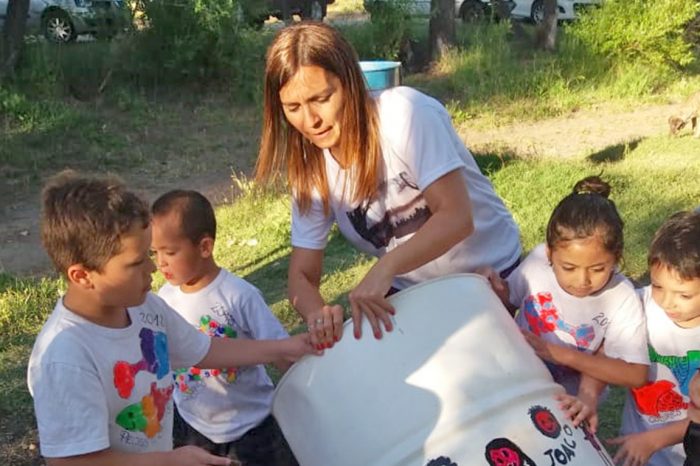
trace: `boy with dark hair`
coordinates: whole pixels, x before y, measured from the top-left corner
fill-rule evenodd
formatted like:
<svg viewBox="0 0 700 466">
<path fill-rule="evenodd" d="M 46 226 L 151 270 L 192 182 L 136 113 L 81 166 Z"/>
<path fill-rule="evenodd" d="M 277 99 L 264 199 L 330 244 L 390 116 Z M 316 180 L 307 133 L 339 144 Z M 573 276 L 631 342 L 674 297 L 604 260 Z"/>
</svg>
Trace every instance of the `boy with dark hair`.
<svg viewBox="0 0 700 466">
<path fill-rule="evenodd" d="M 648 382 L 644 387 L 629 390 L 623 414 L 622 435 L 611 443 L 621 445 L 615 457 L 616 463 L 623 460 L 627 464 L 648 464 L 654 466 L 677 466 L 683 464 L 685 456 L 682 442 L 689 424 L 687 409 L 690 405 L 690 380 L 700 365 L 700 212 L 680 212 L 670 217 L 656 232 L 651 245 L 648 259 L 651 284 L 641 291 L 647 322 L 648 346 L 651 363 Z"/>
<path fill-rule="evenodd" d="M 287 333 L 265 303 L 260 292 L 251 284 L 217 265 L 213 255 L 216 233 L 216 222 L 212 206 L 203 195 L 195 191 L 174 190 L 162 195 L 153 205 L 153 248 L 157 265 L 168 282 L 159 290 L 159 295 L 194 327 L 212 336 L 237 339 L 270 339 L 287 338 Z M 248 367 L 230 367 L 215 371 L 201 371 L 195 368 L 177 373 L 174 397 L 177 407 L 175 441 L 200 446 L 208 451 L 240 461 L 243 466 L 296 466 L 297 462 L 271 413 L 271 406 L 274 387 L 262 364 Z M 288 363 L 281 361 L 275 365 L 282 371 L 288 368 Z"/>
<path fill-rule="evenodd" d="M 172 450 L 172 419 L 173 415 L 171 367 L 226 367 L 270 362 L 282 359 L 290 362 L 312 351 L 307 334 L 276 341 L 251 341 L 210 338 L 195 330 L 159 298 L 149 292 L 154 265 L 150 258 L 151 230 L 148 206 L 137 196 L 127 190 L 118 180 L 83 177 L 69 171 L 57 175 L 43 190 L 42 239 L 47 252 L 67 282 L 67 292 L 60 298 L 37 338 L 28 364 L 28 383 L 34 402 L 42 454 L 50 466 L 90 465 L 171 466 L 228 465 L 231 459 L 218 457 L 194 446 Z"/>
</svg>

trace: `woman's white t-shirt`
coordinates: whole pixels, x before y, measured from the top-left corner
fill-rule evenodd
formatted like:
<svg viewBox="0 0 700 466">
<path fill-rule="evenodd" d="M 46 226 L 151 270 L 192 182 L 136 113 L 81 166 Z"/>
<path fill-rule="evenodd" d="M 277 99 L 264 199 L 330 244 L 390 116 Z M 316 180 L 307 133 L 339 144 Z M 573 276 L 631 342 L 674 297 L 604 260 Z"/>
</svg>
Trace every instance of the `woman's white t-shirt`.
<svg viewBox="0 0 700 466">
<path fill-rule="evenodd" d="M 583 298 L 570 295 L 559 285 L 546 255 L 545 245 L 541 244 L 535 248 L 507 279 L 510 291 L 510 302 L 520 309 L 516 319 L 519 326 L 550 342 L 571 347 L 587 353 L 594 353 L 605 340 L 605 356 L 624 360 L 629 363 L 650 364 L 646 347 L 646 326 L 641 304 L 630 281 L 621 274 L 615 272 L 609 282 L 597 293 Z M 555 381 L 563 385 L 568 394 L 577 394 L 581 374 L 567 367 L 547 363 Z"/>
<path fill-rule="evenodd" d="M 350 202 L 351 189 L 346 185 L 346 172 L 336 161 L 328 150 L 324 150 L 326 174 L 329 186 L 330 215 L 325 215 L 321 199 L 316 195 L 309 211 L 302 215 L 294 201 L 292 219 L 292 246 L 317 250 L 325 248 L 332 225 L 336 222 L 340 231 L 356 248 L 372 256 L 380 257 L 409 240 L 431 215 L 423 194 L 426 188 L 441 177 L 458 169 L 465 180 L 471 203 L 475 230 L 473 234 L 439 257 L 410 272 L 397 277 L 393 285 L 400 289 L 448 273 L 473 271 L 480 266 L 489 266 L 501 271 L 512 265 L 521 255 L 519 231 L 510 213 L 495 192 L 490 182 L 480 171 L 473 157 L 455 131 L 445 108 L 436 100 L 408 87 L 394 87 L 376 95 L 380 125 L 384 178 L 379 187 L 379 194 L 370 202 L 355 204 Z"/>
</svg>

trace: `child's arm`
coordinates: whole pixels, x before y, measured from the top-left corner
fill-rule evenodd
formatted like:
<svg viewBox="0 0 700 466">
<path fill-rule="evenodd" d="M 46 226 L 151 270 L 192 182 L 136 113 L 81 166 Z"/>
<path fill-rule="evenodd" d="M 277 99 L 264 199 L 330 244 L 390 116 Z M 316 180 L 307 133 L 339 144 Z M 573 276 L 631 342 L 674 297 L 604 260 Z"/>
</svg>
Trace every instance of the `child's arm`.
<svg viewBox="0 0 700 466">
<path fill-rule="evenodd" d="M 611 358 L 602 353 L 590 354 L 579 351 L 575 348 L 564 346 L 549 342 L 526 330 L 521 330 L 524 336 L 540 358 L 553 363 L 569 367 L 583 374 L 588 375 L 606 383 L 632 388 L 638 388 L 646 384 L 648 379 L 648 366 L 643 364 L 630 363 L 620 359 Z"/>
<path fill-rule="evenodd" d="M 205 356 L 196 366 L 202 368 L 215 368 L 244 366 L 273 363 L 281 361 L 294 362 L 306 354 L 319 354 L 312 347 L 307 333 L 302 333 L 283 340 L 255 340 L 220 338 L 212 338 L 209 350 Z"/>
<path fill-rule="evenodd" d="M 492 267 L 480 267 L 475 270 L 476 273 L 485 277 L 489 282 L 494 292 L 499 298 L 512 317 L 518 308 L 510 303 L 510 292 L 508 282 L 502 278 L 500 276 Z"/>
<path fill-rule="evenodd" d="M 689 423 L 690 422 L 686 419 L 669 423 L 659 428 L 643 432 L 622 436 L 609 440 L 608 443 L 612 445 L 620 445 L 613 459 L 614 464 L 646 465 L 649 459 L 653 454 L 662 449 L 682 442 Z"/>
<path fill-rule="evenodd" d="M 590 412 L 587 416 L 586 420 L 588 424 L 589 429 L 592 433 L 596 433 L 598 424 L 598 404 L 600 395 L 604 390 L 607 384 L 586 374 L 581 374 L 581 379 L 579 385 L 577 396 L 584 404 L 590 408 Z"/>
<path fill-rule="evenodd" d="M 690 401 L 688 409 L 688 417 L 690 421 L 696 423 L 700 423 L 700 369 L 698 369 L 693 376 L 689 384 L 689 395 Z"/>
<path fill-rule="evenodd" d="M 105 450 L 84 455 L 62 458 L 45 458 L 47 466 L 122 466 L 126 464 L 130 466 L 227 466 L 231 464 L 230 459 L 213 455 L 198 447 L 192 446 L 186 446 L 167 452 L 137 453 L 127 453 L 110 450 Z"/>
</svg>

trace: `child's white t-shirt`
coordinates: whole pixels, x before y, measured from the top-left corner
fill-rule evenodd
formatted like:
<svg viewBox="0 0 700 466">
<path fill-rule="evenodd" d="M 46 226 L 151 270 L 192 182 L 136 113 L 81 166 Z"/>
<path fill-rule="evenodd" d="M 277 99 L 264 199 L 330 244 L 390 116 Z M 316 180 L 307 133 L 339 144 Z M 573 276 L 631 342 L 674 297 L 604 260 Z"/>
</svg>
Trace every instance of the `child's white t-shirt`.
<svg viewBox="0 0 700 466">
<path fill-rule="evenodd" d="M 270 413 L 274 387 L 263 365 L 213 370 L 203 370 L 192 368 L 175 372 L 175 400 L 179 413 L 192 427 L 215 443 L 227 443 L 241 438 L 246 432 L 260 424 Z M 268 307 L 258 289 L 248 282 L 222 268 L 217 277 L 204 288 L 193 293 L 183 293 L 178 287 L 167 284 L 160 289 L 159 295 L 191 324 L 200 331 L 214 337 L 223 337 L 262 340 L 283 339 L 289 336 Z"/>
<path fill-rule="evenodd" d="M 646 328 L 642 308 L 633 286 L 622 274 L 614 273 L 604 288 L 593 295 L 580 298 L 571 295 L 561 288 L 546 255 L 545 245 L 541 244 L 535 248 L 508 278 L 511 303 L 520 309 L 515 321 L 521 328 L 529 330 L 547 341 L 571 347 L 587 353 L 594 353 L 605 340 L 605 353 L 608 357 L 620 359 L 630 363 L 649 364 L 646 346 Z M 555 381 L 563 385 L 567 392 L 575 395 L 578 391 L 580 373 L 568 367 L 547 363 Z"/>
<path fill-rule="evenodd" d="M 687 417 L 688 395 L 688 384 L 700 364 L 700 327 L 690 328 L 682 328 L 676 325 L 653 299 L 651 293 L 651 286 L 640 289 L 647 321 L 648 341 L 648 350 L 651 363 L 649 373 L 649 383 L 642 388 L 628 391 L 624 407 L 621 431 L 623 435 L 642 432 L 661 427 L 670 422 L 683 420 Z M 659 451 L 651 457 L 648 464 L 652 466 L 671 466 L 682 465 L 685 458 L 683 445 L 680 443 Z"/>
<path fill-rule="evenodd" d="M 340 167 L 328 150 L 324 150 L 326 174 L 329 188 L 330 215 L 324 215 L 322 200 L 316 195 L 308 212 L 302 215 L 293 201 L 291 243 L 295 247 L 319 250 L 325 248 L 331 227 L 335 221 L 344 236 L 359 250 L 379 258 L 408 240 L 432 216 L 422 192 L 441 177 L 458 169 L 465 180 L 471 203 L 475 230 L 470 236 L 436 259 L 395 279 L 394 286 L 401 288 L 432 278 L 450 273 L 474 271 L 479 266 L 490 266 L 500 271 L 510 267 L 519 257 L 521 252 L 518 229 L 510 213 L 496 194 L 490 182 L 480 171 L 473 157 L 455 131 L 445 108 L 436 100 L 408 87 L 396 87 L 380 92 L 376 97 L 380 123 L 381 144 L 383 155 L 383 179 L 375 200 L 357 205 L 350 202 L 352 187 L 345 183 L 346 171 Z"/>
<path fill-rule="evenodd" d="M 117 329 L 97 325 L 67 310 L 60 298 L 37 338 L 28 365 L 28 387 L 33 397 L 42 455 L 46 457 L 67 457 L 91 453 L 110 448 L 117 451 L 139 453 L 172 450 L 173 391 L 171 367 L 191 366 L 202 360 L 209 350 L 210 339 L 196 331 L 161 299 L 149 292 L 143 305 L 127 309 L 131 322 L 127 328 Z"/>
</svg>

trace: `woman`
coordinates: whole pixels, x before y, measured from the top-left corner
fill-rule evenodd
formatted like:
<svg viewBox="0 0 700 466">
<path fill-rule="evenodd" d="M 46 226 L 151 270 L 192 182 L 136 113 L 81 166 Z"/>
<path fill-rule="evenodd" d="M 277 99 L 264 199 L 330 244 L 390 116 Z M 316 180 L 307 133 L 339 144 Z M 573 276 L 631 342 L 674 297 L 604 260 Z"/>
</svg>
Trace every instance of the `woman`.
<svg viewBox="0 0 700 466">
<path fill-rule="evenodd" d="M 367 91 L 355 51 L 336 30 L 322 23 L 300 23 L 281 30 L 268 49 L 265 74 L 262 140 L 256 171 L 257 182 L 266 182 L 284 170 L 293 193 L 292 248 L 288 279 L 289 300 L 306 321 L 317 348 L 330 348 L 342 335 L 343 307 L 326 304 L 319 293 L 323 257 L 329 231 L 334 223 L 356 248 L 380 258 L 349 295 L 356 339 L 360 337 L 362 316 L 368 319 L 376 339 L 382 336 L 381 324 L 391 332 L 393 308 L 385 298 L 387 293 L 448 273 L 472 271 L 478 267 L 490 266 L 505 275 L 516 266 L 520 255 L 519 232 L 511 216 L 452 127 L 448 113 L 436 100 L 403 86 L 372 95 Z"/>
</svg>

